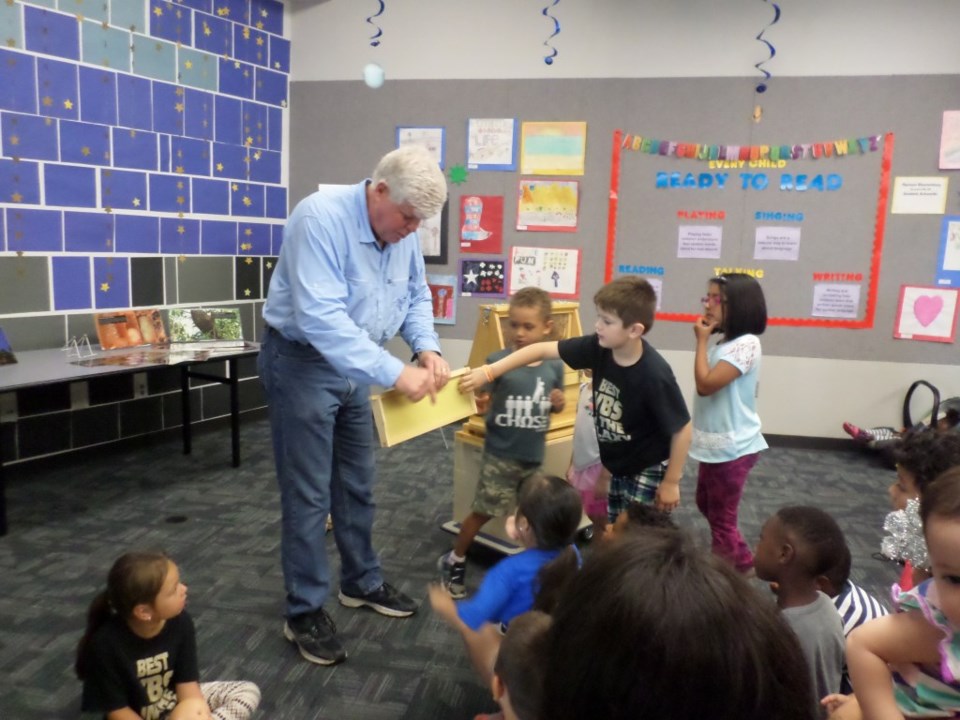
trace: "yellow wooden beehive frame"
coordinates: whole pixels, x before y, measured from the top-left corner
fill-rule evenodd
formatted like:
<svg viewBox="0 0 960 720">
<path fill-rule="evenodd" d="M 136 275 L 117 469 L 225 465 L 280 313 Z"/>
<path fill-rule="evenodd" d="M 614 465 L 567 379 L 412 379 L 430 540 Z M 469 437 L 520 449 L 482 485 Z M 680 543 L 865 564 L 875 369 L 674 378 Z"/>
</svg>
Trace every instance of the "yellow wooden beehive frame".
<svg viewBox="0 0 960 720">
<path fill-rule="evenodd" d="M 377 430 L 382 447 L 390 447 L 462 419 L 476 413 L 476 403 L 472 393 L 462 394 L 457 390 L 458 378 L 466 372 L 466 367 L 451 373 L 450 380 L 437 394 L 436 403 L 432 405 L 429 396 L 415 403 L 407 399 L 402 393 L 395 389 L 371 396 L 371 405 Z"/>
</svg>

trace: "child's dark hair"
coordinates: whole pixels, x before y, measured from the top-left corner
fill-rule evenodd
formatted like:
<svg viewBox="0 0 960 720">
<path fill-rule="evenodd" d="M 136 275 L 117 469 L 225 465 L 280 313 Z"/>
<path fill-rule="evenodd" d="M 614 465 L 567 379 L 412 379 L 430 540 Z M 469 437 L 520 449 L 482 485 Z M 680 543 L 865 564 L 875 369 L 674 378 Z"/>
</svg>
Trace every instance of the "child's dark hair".
<svg viewBox="0 0 960 720">
<path fill-rule="evenodd" d="M 960 466 L 955 466 L 938 476 L 923 492 L 920 499 L 920 514 L 925 530 L 929 518 L 934 515 L 947 519 L 960 519 Z"/>
<path fill-rule="evenodd" d="M 512 619 L 500 646 L 494 668 L 494 674 L 500 678 L 509 693 L 510 704 L 519 720 L 536 720 L 541 702 L 548 634 L 551 623 L 550 615 L 533 609 Z"/>
<path fill-rule="evenodd" d="M 825 554 L 824 563 L 828 567 L 822 574 L 829 584 L 826 588 L 821 587 L 821 590 L 832 597 L 840 593 L 849 579 L 852 563 L 852 557 L 844 537 L 844 541 L 841 545 L 834 543 L 824 549 Z"/>
<path fill-rule="evenodd" d="M 659 510 L 655 506 L 631 500 L 626 509 L 628 524 L 628 528 L 646 528 L 677 529 L 676 525 L 672 519 L 669 513 Z"/>
<path fill-rule="evenodd" d="M 95 596 L 88 609 L 86 629 L 78 645 L 75 669 L 79 678 L 84 679 L 86 672 L 86 658 L 87 650 L 94 634 L 113 614 L 124 620 L 131 616 L 136 606 L 142 604 L 152 604 L 162 588 L 170 566 L 170 559 L 161 552 L 132 552 L 123 555 L 115 561 L 109 572 L 106 589 Z"/>
<path fill-rule="evenodd" d="M 601 287 L 594 297 L 594 304 L 601 310 L 616 314 L 625 328 L 638 322 L 644 325 L 644 334 L 652 328 L 657 304 L 656 293 L 648 281 L 637 276 L 623 276 L 615 279 Z"/>
<path fill-rule="evenodd" d="M 838 556 L 847 545 L 841 529 L 833 517 L 819 508 L 811 506 L 789 506 L 779 509 L 776 514 L 784 531 L 789 531 L 796 541 L 795 553 L 798 563 L 811 577 L 825 575 L 837 561 Z"/>
<path fill-rule="evenodd" d="M 552 301 L 550 295 L 544 290 L 538 287 L 526 287 L 519 290 L 510 297 L 509 308 L 518 307 L 533 308 L 537 310 L 540 317 L 544 322 L 550 321 L 552 314 Z"/>
<path fill-rule="evenodd" d="M 649 529 L 598 548 L 572 580 L 556 609 L 550 631 L 540 717 L 555 720 L 580 720 L 587 717 L 608 720 L 813 720 L 814 714 L 810 675 L 797 639 L 773 605 L 755 591 L 742 577 L 722 560 L 697 547 L 684 531 Z"/>
<path fill-rule="evenodd" d="M 767 311 L 764 293 L 759 283 L 753 276 L 743 273 L 728 273 L 712 278 L 709 282 L 720 286 L 724 304 L 724 319 L 722 329 L 724 340 L 729 341 L 746 334 L 760 335 L 765 331 L 767 323 Z"/>
<path fill-rule="evenodd" d="M 940 475 L 953 466 L 960 465 L 960 432 L 936 432 L 929 429 L 917 429 L 907 432 L 894 452 L 894 460 L 913 476 L 918 491 L 923 494 L 927 485 Z"/>
<path fill-rule="evenodd" d="M 544 566 L 537 576 L 537 589 L 534 608 L 548 612 L 554 607 L 568 580 L 579 569 L 580 557 L 573 544 L 582 515 L 582 505 L 579 491 L 562 478 L 556 476 L 534 475 L 525 481 L 519 492 L 518 511 L 528 522 L 537 540 L 537 548 L 546 550 L 564 548 L 560 555 Z"/>
</svg>

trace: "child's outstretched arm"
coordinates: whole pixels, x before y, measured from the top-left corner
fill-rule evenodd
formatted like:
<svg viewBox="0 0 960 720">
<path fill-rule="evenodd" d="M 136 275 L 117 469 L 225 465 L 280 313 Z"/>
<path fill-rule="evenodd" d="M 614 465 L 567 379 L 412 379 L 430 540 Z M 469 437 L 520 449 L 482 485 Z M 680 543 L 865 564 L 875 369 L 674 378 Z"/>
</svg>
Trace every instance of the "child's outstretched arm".
<svg viewBox="0 0 960 720">
<path fill-rule="evenodd" d="M 938 666 L 940 662 L 938 644 L 943 638 L 942 632 L 927 622 L 919 611 L 909 611 L 875 619 L 855 629 L 847 639 L 846 654 L 851 680 L 864 720 L 902 720 L 903 716 L 895 702 L 890 664 L 907 663 L 927 664 Z"/>
<path fill-rule="evenodd" d="M 663 478 L 657 490 L 655 504 L 658 510 L 670 511 L 676 508 L 680 502 L 680 483 L 692 436 L 692 422 L 688 421 L 681 429 L 674 433 L 671 439 L 670 454 Z"/>
<path fill-rule="evenodd" d="M 479 368 L 475 368 L 461 376 L 458 387 L 461 393 L 472 392 L 497 378 L 514 369 L 542 360 L 559 358 L 558 341 L 546 341 L 532 344 L 510 353 L 491 365 L 484 365 Z"/>
<path fill-rule="evenodd" d="M 469 627 L 459 616 L 456 609 L 456 604 L 447 591 L 437 584 L 431 584 L 428 588 L 428 595 L 433 611 L 460 634 L 472 664 L 485 686 L 489 687 L 492 680 L 494 665 L 501 640 L 500 631 L 493 625 L 487 622 L 476 631 Z"/>
</svg>

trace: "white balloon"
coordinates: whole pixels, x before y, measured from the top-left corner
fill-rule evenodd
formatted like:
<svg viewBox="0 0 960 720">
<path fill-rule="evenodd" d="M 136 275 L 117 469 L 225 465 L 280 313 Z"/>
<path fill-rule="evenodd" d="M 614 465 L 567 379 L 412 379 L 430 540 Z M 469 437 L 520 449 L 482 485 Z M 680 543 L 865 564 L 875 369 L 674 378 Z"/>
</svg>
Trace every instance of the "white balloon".
<svg viewBox="0 0 960 720">
<path fill-rule="evenodd" d="M 365 84 L 368 86 L 375 89 L 380 87 L 383 85 L 385 78 L 385 74 L 383 68 L 379 65 L 375 63 L 368 63 L 363 70 L 363 76 Z"/>
</svg>

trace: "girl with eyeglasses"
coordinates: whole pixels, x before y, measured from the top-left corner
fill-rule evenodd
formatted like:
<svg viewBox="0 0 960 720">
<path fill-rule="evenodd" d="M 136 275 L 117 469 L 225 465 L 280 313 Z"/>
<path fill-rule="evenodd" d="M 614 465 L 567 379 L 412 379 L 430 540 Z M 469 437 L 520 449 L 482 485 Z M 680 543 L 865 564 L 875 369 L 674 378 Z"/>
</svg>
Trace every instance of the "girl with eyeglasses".
<svg viewBox="0 0 960 720">
<path fill-rule="evenodd" d="M 767 315 L 764 293 L 756 279 L 744 273 L 730 273 L 709 279 L 706 294 L 702 299 L 703 313 L 694 324 L 696 347 L 694 370 L 697 394 L 694 401 L 693 436 L 689 456 L 699 461 L 696 503 L 710 525 L 713 552 L 727 560 L 740 572 L 751 573 L 753 568 L 753 554 L 738 529 L 737 513 L 747 476 L 757 462 L 760 452 L 768 447 L 761 433 L 761 422 L 756 410 L 756 398 L 761 359 L 761 347 L 759 337 L 766 329 Z M 710 346 L 709 341 L 713 334 L 720 334 L 718 342 Z"/>
</svg>

